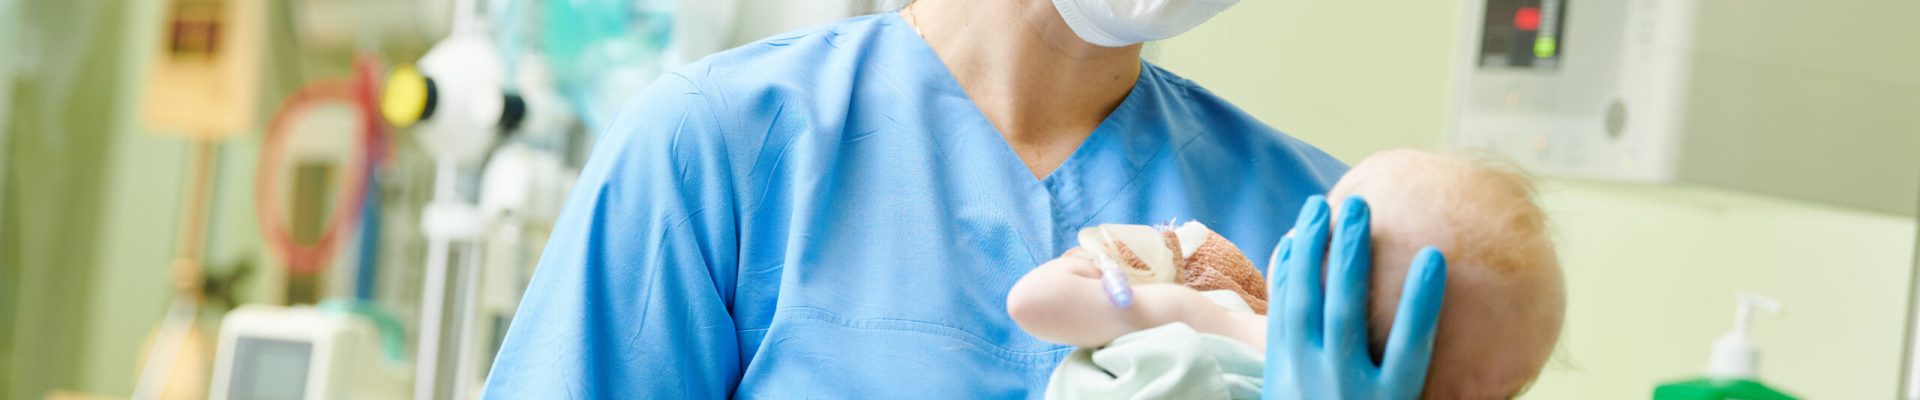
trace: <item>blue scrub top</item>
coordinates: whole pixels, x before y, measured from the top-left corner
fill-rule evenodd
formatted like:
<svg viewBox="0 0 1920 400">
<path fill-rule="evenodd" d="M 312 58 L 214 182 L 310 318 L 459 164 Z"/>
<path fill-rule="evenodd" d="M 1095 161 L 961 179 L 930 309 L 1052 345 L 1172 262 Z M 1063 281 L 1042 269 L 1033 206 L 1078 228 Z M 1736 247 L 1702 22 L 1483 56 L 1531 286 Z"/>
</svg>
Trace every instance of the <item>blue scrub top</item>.
<svg viewBox="0 0 1920 400">
<path fill-rule="evenodd" d="M 493 368 L 486 393 L 489 398 L 1035 398 L 1041 396 L 1049 372 L 1070 349 L 1038 340 L 1021 331 L 1004 311 L 1007 291 L 1025 272 L 1073 247 L 1076 230 L 1094 224 L 1199 220 L 1232 240 L 1262 263 L 1308 196 L 1324 192 L 1347 167 L 1320 151 L 1278 132 L 1191 82 L 1148 63 L 1123 102 L 1060 167 L 1045 179 L 1036 179 L 919 36 L 894 13 L 883 13 L 770 39 L 718 54 L 665 75 L 631 103 L 601 140 L 571 194 Z"/>
</svg>

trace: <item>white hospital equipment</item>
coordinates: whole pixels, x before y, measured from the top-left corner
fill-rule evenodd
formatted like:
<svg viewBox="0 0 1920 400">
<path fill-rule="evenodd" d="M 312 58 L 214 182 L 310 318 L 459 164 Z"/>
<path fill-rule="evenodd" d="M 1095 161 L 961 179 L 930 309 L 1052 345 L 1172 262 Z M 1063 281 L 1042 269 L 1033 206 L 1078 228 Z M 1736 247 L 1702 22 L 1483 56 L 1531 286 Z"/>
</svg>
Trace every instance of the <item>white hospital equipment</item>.
<svg viewBox="0 0 1920 400">
<path fill-rule="evenodd" d="M 409 371 L 406 365 L 390 356 L 389 342 L 401 339 L 384 337 L 380 326 L 368 316 L 350 312 L 309 307 L 283 307 L 263 305 L 246 305 L 227 314 L 221 327 L 209 398 L 213 400 L 251 400 L 406 399 Z"/>
<path fill-rule="evenodd" d="M 1903 184 L 1900 189 L 1834 182 L 1915 181 L 1920 162 L 1909 150 L 1920 146 L 1920 136 L 1907 131 L 1920 124 L 1920 74 L 1913 73 L 1920 46 L 1883 46 L 1892 37 L 1920 37 L 1920 25 L 1891 15 L 1920 11 L 1920 5 L 1866 2 L 1665 0 L 1471 0 L 1463 13 L 1450 144 L 1457 147 L 1486 148 L 1510 156 L 1531 170 L 1548 174 L 1645 182 L 1701 184 L 1910 215 L 1920 190 Z"/>
<path fill-rule="evenodd" d="M 489 224 L 481 240 L 477 285 L 463 301 L 462 306 L 471 309 L 462 313 L 474 316 L 465 327 L 474 337 L 461 351 L 468 353 L 462 358 L 458 385 L 477 395 L 485 383 L 484 375 L 489 369 L 511 323 L 560 209 L 578 172 L 565 164 L 558 153 L 514 141 L 500 147 L 482 172 L 479 206 Z"/>
<path fill-rule="evenodd" d="M 1730 331 L 1715 339 L 1706 368 L 1707 374 L 1712 377 L 1727 379 L 1754 379 L 1758 373 L 1760 354 L 1758 348 L 1750 338 L 1749 331 L 1752 325 L 1752 316 L 1755 310 L 1763 311 L 1769 314 L 1780 314 L 1781 306 L 1776 300 L 1752 293 L 1738 293 L 1735 314 L 1734 325 Z"/>
<path fill-rule="evenodd" d="M 429 50 L 415 68 L 404 66 L 394 69 L 382 98 L 382 112 L 397 126 L 408 127 L 437 164 L 433 196 L 423 212 L 421 227 L 428 240 L 416 355 L 414 399 L 475 398 L 491 361 L 490 349 L 506 323 L 483 313 L 482 302 L 517 304 L 518 290 L 500 294 L 505 300 L 481 297 L 482 240 L 487 231 L 488 217 L 468 195 L 482 190 L 458 188 L 466 172 L 483 164 L 501 137 L 517 131 L 537 131 L 544 136 L 558 136 L 571 126 L 570 113 L 554 91 L 544 63 L 536 58 L 521 60 L 518 54 L 502 54 L 472 0 L 456 1 L 452 34 Z M 506 57 L 515 57 L 515 65 L 503 62 Z M 509 168 L 526 166 L 507 162 Z"/>
<path fill-rule="evenodd" d="M 483 219 L 472 203 L 457 189 L 461 166 L 476 166 L 493 146 L 510 101 L 502 91 L 503 77 L 498 56 L 486 38 L 480 34 L 470 17 L 457 17 L 454 34 L 436 46 L 421 59 L 417 72 L 408 67 L 397 68 L 383 96 L 383 112 L 398 126 L 414 125 L 413 133 L 436 161 L 433 198 L 422 214 L 422 228 L 428 239 L 416 360 L 414 399 L 437 399 L 452 395 L 453 370 L 440 367 L 460 365 L 458 345 L 468 340 L 471 333 L 457 328 L 471 316 L 459 315 L 448 317 L 451 262 L 473 265 L 473 244 L 483 231 Z M 460 268 L 462 280 L 471 280 L 473 267 Z M 462 0 L 466 15 L 472 12 L 471 0 Z M 453 254 L 457 245 L 460 255 Z M 460 287 L 473 287 L 463 282 Z"/>
</svg>

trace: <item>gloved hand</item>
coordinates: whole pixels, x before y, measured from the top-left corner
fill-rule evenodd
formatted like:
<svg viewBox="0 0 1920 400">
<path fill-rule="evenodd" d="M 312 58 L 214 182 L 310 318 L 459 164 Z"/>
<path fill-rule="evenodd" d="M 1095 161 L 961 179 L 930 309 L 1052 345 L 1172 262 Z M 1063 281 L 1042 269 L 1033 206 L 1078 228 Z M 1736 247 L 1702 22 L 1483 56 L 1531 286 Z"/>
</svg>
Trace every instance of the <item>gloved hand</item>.
<svg viewBox="0 0 1920 400">
<path fill-rule="evenodd" d="M 1305 203 L 1292 232 L 1278 244 L 1269 266 L 1269 295 L 1268 336 L 1264 386 L 1264 399 L 1355 399 L 1376 400 L 1415 399 L 1420 396 L 1429 367 L 1446 278 L 1446 264 L 1439 250 L 1425 247 L 1412 261 L 1382 361 L 1376 365 L 1369 354 L 1367 322 L 1370 278 L 1370 208 L 1358 196 L 1348 198 L 1342 208 L 1340 225 L 1329 235 L 1329 207 L 1324 196 L 1313 196 Z M 1322 287 L 1323 273 L 1330 274 Z"/>
</svg>

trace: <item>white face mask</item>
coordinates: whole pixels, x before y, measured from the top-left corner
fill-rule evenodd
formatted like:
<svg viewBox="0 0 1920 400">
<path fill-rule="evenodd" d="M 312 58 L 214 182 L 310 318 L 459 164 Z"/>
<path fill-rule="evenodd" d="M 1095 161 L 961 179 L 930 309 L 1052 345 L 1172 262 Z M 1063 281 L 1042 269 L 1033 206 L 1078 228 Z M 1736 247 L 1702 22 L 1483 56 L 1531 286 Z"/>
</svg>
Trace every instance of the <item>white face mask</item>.
<svg viewBox="0 0 1920 400">
<path fill-rule="evenodd" d="M 1093 44 L 1108 47 L 1124 47 L 1143 42 L 1166 39 L 1185 32 L 1238 2 L 1238 0 L 1051 0 L 1069 26 L 1081 39 Z"/>
</svg>

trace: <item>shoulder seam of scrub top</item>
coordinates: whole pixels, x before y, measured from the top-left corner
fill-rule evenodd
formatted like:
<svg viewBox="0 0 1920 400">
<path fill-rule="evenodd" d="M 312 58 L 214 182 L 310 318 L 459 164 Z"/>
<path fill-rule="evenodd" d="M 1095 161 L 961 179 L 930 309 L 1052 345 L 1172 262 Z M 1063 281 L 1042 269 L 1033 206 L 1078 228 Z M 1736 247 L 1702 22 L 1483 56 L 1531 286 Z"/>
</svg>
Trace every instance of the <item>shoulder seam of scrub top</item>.
<svg viewBox="0 0 1920 400">
<path fill-rule="evenodd" d="M 730 203 L 726 208 L 733 223 L 732 245 L 737 260 L 740 252 L 744 251 L 741 241 L 741 226 L 743 217 L 741 209 L 741 194 L 736 185 L 741 178 L 735 174 L 731 157 L 731 147 L 728 141 L 729 129 L 719 117 L 717 107 L 709 95 L 707 89 L 694 79 L 676 71 L 663 74 L 662 78 L 671 77 L 679 79 L 694 91 L 684 94 L 699 98 L 698 107 L 703 116 L 688 115 L 689 119 L 702 117 L 718 131 L 709 133 L 718 137 L 707 140 L 718 140 L 720 144 L 719 160 L 715 164 L 725 169 L 723 175 L 728 181 L 723 183 Z M 739 269 L 745 265 L 736 262 L 733 282 L 719 282 L 715 280 L 716 290 L 723 294 L 722 300 L 729 305 L 730 310 L 737 290 L 732 287 L 738 284 Z M 676 171 L 676 178 L 683 184 L 690 184 L 685 177 L 690 167 L 685 159 L 675 156 L 672 162 Z M 670 154 L 677 153 L 681 137 L 686 133 L 684 129 L 675 131 Z M 676 227 L 692 220 L 692 214 L 710 211 L 710 207 L 703 207 L 689 212 L 687 217 Z"/>
<path fill-rule="evenodd" d="M 742 244 L 741 229 L 744 217 L 741 210 L 741 194 L 738 185 L 742 177 L 735 175 L 729 138 L 729 127 L 719 113 L 723 111 L 713 104 L 708 88 L 683 74 L 673 73 L 674 76 L 686 82 L 695 92 L 689 93 L 699 98 L 705 107 L 700 107 L 708 121 L 719 131 L 714 133 L 720 145 L 719 160 L 714 164 L 726 169 L 719 175 L 726 177 L 725 187 L 729 203 L 726 207 L 732 221 L 731 244 L 734 251 L 734 262 L 731 281 L 722 283 L 717 279 L 712 279 L 716 290 L 723 294 L 722 299 L 726 306 L 727 313 L 732 315 L 739 284 L 740 269 L 745 265 L 740 262 L 744 248 Z M 689 221 L 694 213 L 707 211 L 708 207 L 689 213 Z"/>
<path fill-rule="evenodd" d="M 671 76 L 679 79 L 694 91 L 686 94 L 699 98 L 702 111 L 706 120 L 719 131 L 714 139 L 719 141 L 722 150 L 730 150 L 732 146 L 728 142 L 730 130 L 725 119 L 719 117 L 722 105 L 713 104 L 713 100 L 709 90 L 697 81 L 679 72 L 667 72 L 663 77 Z M 719 165 L 728 166 L 727 176 L 731 179 L 739 178 L 732 175 L 731 167 L 732 163 L 730 151 L 723 151 L 718 155 L 723 159 L 719 160 Z M 737 191 L 729 190 L 729 192 L 737 195 Z M 674 142 L 678 143 L 678 133 Z M 676 160 L 677 164 L 685 160 Z M 737 197 L 734 203 L 739 204 Z M 737 212 L 734 219 L 738 220 Z"/>
<path fill-rule="evenodd" d="M 1143 68 L 1148 70 L 1161 81 L 1171 85 L 1178 93 L 1170 93 L 1171 101 L 1166 102 L 1181 105 L 1182 114 L 1195 115 L 1192 105 L 1195 97 L 1193 91 L 1199 88 L 1190 81 L 1143 59 L 1142 62 Z M 1184 152 L 1185 148 L 1206 135 L 1210 130 L 1199 126 L 1192 129 L 1181 129 L 1170 133 L 1169 143 L 1174 143 L 1171 147 L 1176 157 Z"/>
<path fill-rule="evenodd" d="M 1292 158 L 1299 161 L 1299 166 L 1306 169 L 1303 173 L 1329 189 L 1345 171 L 1325 171 L 1315 159 L 1323 158 L 1344 167 L 1346 163 L 1326 153 L 1324 149 L 1314 146 L 1274 126 L 1263 123 L 1259 126 L 1266 128 L 1260 132 L 1251 132 L 1270 139 L 1278 151 L 1283 151 L 1293 156 Z M 1197 98 L 1223 99 L 1211 90 L 1199 85 L 1191 80 L 1153 64 L 1149 63 L 1160 74 L 1166 77 L 1165 81 L 1178 87 L 1185 104 L 1189 104 Z M 1179 153 L 1184 155 L 1185 149 L 1212 131 L 1201 129 L 1197 129 L 1177 147 Z M 1251 113 L 1235 104 L 1222 103 L 1228 110 L 1245 115 L 1255 122 L 1259 120 Z"/>
<path fill-rule="evenodd" d="M 711 89 L 701 84 L 701 80 L 687 76 L 678 71 L 668 73 L 687 81 L 697 92 L 714 123 L 728 157 L 724 164 L 728 169 L 728 176 L 738 182 L 746 182 L 750 185 L 761 161 L 756 157 L 754 164 L 747 167 L 744 172 L 735 171 L 739 167 L 730 159 L 734 147 L 727 141 L 731 137 L 749 138 L 744 128 L 733 122 L 738 121 L 719 117 L 720 114 L 735 115 L 731 100 L 724 89 Z M 745 191 L 739 190 L 731 190 L 735 203 L 733 213 L 737 221 L 744 218 L 762 206 L 767 195 L 773 191 L 764 186 Z M 768 38 L 743 47 L 755 45 L 771 45 L 777 43 L 782 46 L 815 33 L 819 30 L 808 30 L 778 37 Z M 712 77 L 716 67 L 721 67 L 712 56 L 700 60 L 705 77 Z M 762 147 L 756 149 L 764 151 L 765 141 L 771 139 L 772 134 L 762 134 Z M 749 203 L 745 198 L 759 192 L 758 198 Z M 779 112 L 784 112 L 784 105 L 776 114 L 776 120 Z M 765 185 L 773 184 L 770 179 Z M 743 172 L 747 176 L 737 176 Z"/>
<path fill-rule="evenodd" d="M 1170 93 L 1170 97 L 1176 97 L 1170 103 L 1179 105 L 1185 115 L 1190 116 L 1197 114 L 1193 107 L 1197 97 L 1195 91 L 1207 94 L 1211 97 L 1218 98 L 1218 96 L 1188 79 L 1153 63 L 1142 60 L 1143 68 L 1148 69 L 1162 82 L 1166 83 L 1175 93 Z M 1201 127 L 1179 131 L 1172 135 L 1184 135 L 1184 138 L 1176 137 L 1172 141 L 1180 144 L 1175 149 L 1182 149 L 1196 139 L 1203 137 L 1209 130 Z"/>
<path fill-rule="evenodd" d="M 1175 85 L 1180 89 L 1177 95 L 1182 105 L 1191 105 L 1195 98 L 1194 91 L 1199 90 L 1211 94 L 1211 92 L 1195 85 L 1191 81 L 1149 63 L 1148 66 L 1156 69 L 1158 74 L 1164 74 L 1169 82 Z M 1187 137 L 1179 139 L 1177 145 L 1172 146 L 1176 157 L 1185 153 L 1186 148 L 1213 131 L 1201 127 L 1183 132 Z M 1189 106 L 1186 112 L 1193 113 Z"/>
<path fill-rule="evenodd" d="M 776 191 L 767 186 L 776 183 L 770 179 L 755 187 L 751 187 L 763 171 L 769 177 L 782 168 L 779 164 L 795 141 L 800 139 L 800 135 L 777 137 L 769 132 L 757 135 L 751 134 L 735 120 L 724 119 L 714 115 L 715 125 L 721 132 L 723 142 L 729 137 L 741 139 L 759 138 L 761 142 L 751 165 L 742 167 L 726 160 L 730 169 L 745 168 L 740 171 L 730 171 L 730 175 L 735 181 L 750 187 L 738 187 L 733 191 L 736 204 L 735 216 L 737 220 L 755 213 L 766 204 L 767 197 Z M 879 29 L 885 29 L 894 24 L 880 13 L 847 18 L 830 24 L 778 34 L 740 46 L 734 50 L 765 46 L 783 47 L 796 45 L 817 36 L 829 47 L 838 48 L 848 33 L 842 31 L 853 23 L 877 24 Z M 686 80 L 699 91 L 701 96 L 708 104 L 708 112 L 729 115 L 736 115 L 730 93 L 725 87 L 709 87 L 700 83 L 704 80 L 691 78 L 680 70 L 669 72 Z M 700 66 L 705 77 L 713 77 L 716 68 L 731 70 L 736 67 L 718 61 L 732 61 L 727 55 L 728 51 L 697 60 L 692 64 L 706 64 Z M 786 111 L 787 104 L 782 103 L 769 123 L 771 130 Z M 765 159 L 765 152 L 775 139 L 782 139 L 778 152 Z M 723 143 L 731 154 L 733 146 Z M 754 198 L 752 202 L 745 201 L 750 197 Z"/>
</svg>

